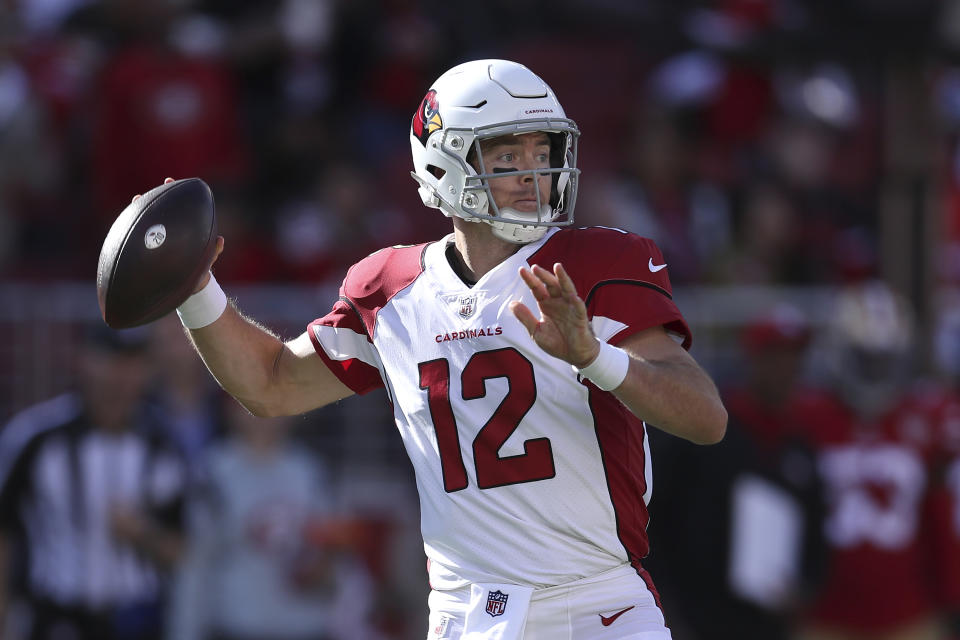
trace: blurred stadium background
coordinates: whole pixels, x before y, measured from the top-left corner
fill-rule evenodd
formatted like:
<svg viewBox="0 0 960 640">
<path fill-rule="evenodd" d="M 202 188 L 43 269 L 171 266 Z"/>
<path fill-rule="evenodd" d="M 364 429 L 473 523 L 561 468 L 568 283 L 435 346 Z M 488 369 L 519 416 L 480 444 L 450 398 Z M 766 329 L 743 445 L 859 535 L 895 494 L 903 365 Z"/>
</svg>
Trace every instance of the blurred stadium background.
<svg viewBox="0 0 960 640">
<path fill-rule="evenodd" d="M 507 57 L 526 63 L 548 80 L 584 133 L 580 163 L 584 176 L 577 222 L 620 226 L 653 237 L 664 249 L 683 310 L 697 327 L 697 354 L 718 373 L 726 373 L 735 355 L 721 335 L 777 300 L 790 299 L 820 321 L 830 287 L 875 274 L 911 299 L 927 349 L 917 365 L 929 372 L 931 336 L 960 274 L 960 212 L 958 208 L 960 71 L 952 65 L 960 47 L 960 5 L 932 0 L 730 0 L 710 2 L 527 0 L 486 3 L 483 12 L 461 2 L 306 0 L 267 1 L 5 0 L 0 25 L 0 319 L 8 338 L 0 348 L 0 414 L 6 415 L 67 385 L 71 322 L 96 318 L 92 286 L 98 249 L 109 224 L 131 197 L 170 176 L 201 176 L 214 187 L 227 248 L 217 274 L 251 312 L 294 332 L 326 308 L 346 266 L 381 245 L 429 241 L 448 229 L 442 216 L 422 208 L 409 175 L 408 122 L 426 86 L 451 64 L 474 57 Z"/>
<path fill-rule="evenodd" d="M 581 129 L 582 188 L 576 223 L 618 226 L 655 238 L 669 262 L 677 301 L 694 329 L 694 353 L 722 384 L 737 378 L 742 356 L 736 332 L 759 313 L 785 301 L 804 311 L 815 328 L 827 323 L 838 286 L 877 276 L 908 299 L 915 314 L 918 341 L 911 373 L 916 379 L 955 373 L 960 353 L 944 353 L 957 329 L 956 287 L 960 279 L 960 8 L 958 0 L 493 0 L 485 2 L 390 0 L 0 0 L 0 419 L 73 385 L 72 353 L 81 325 L 98 319 L 94 279 L 99 246 L 111 222 L 132 196 L 173 177 L 201 176 L 214 188 L 225 249 L 216 276 L 243 309 L 290 337 L 329 309 L 346 266 L 380 246 L 433 240 L 448 231 L 445 218 L 421 205 L 409 173 L 408 126 L 423 93 L 444 69 L 466 59 L 495 56 L 524 62 L 545 79 Z M 410 511 L 405 549 L 413 556 L 411 637 L 422 637 L 423 591 L 412 477 L 384 402 L 354 400 L 302 418 L 297 432 L 334 466 L 347 500 Z"/>
</svg>

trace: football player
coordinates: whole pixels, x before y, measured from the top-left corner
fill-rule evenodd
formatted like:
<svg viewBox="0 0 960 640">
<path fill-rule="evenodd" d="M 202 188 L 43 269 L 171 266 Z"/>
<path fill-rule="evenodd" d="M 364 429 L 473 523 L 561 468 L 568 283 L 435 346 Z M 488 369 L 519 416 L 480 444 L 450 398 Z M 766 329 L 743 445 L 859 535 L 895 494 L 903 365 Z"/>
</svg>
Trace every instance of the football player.
<svg viewBox="0 0 960 640">
<path fill-rule="evenodd" d="M 946 300 L 948 304 L 941 309 L 935 326 L 934 341 L 934 357 L 939 379 L 926 386 L 923 399 L 932 419 L 935 443 L 930 504 L 928 509 L 933 542 L 933 554 L 936 559 L 937 597 L 945 616 L 950 640 L 960 640 L 960 356 L 960 308 Z"/>
<path fill-rule="evenodd" d="M 671 622 L 685 631 L 684 638 L 703 640 L 794 640 L 796 614 L 811 600 L 821 583 L 827 548 L 821 531 L 824 517 L 823 493 L 807 425 L 798 422 L 791 405 L 810 391 L 803 378 L 812 332 L 805 313 L 791 305 L 780 303 L 751 318 L 740 333 L 741 374 L 720 388 L 730 418 L 726 436 L 718 446 L 705 449 L 654 430 L 650 435 L 654 466 L 657 471 L 657 501 L 649 532 L 657 547 L 646 565 L 655 576 Z M 710 536 L 691 523 L 710 522 Z"/>
<path fill-rule="evenodd" d="M 816 443 L 817 467 L 824 486 L 827 510 L 823 530 L 830 551 L 823 587 L 804 617 L 799 637 L 803 640 L 935 640 L 943 637 L 937 604 L 937 564 L 945 561 L 938 556 L 930 520 L 932 469 L 938 443 L 928 404 L 909 383 L 910 359 L 915 347 L 913 313 L 907 302 L 883 283 L 870 280 L 848 286 L 839 293 L 823 338 L 825 388 L 822 394 L 811 394 L 790 408 L 793 413 Z"/>
<path fill-rule="evenodd" d="M 572 228 L 580 172 L 577 166 L 578 129 L 545 82 L 525 66 L 504 60 L 476 60 L 452 68 L 437 79 L 414 114 L 410 134 L 416 180 L 423 202 L 452 219 L 452 233 L 436 242 L 379 250 L 349 268 L 332 311 L 310 323 L 305 333 L 286 343 L 234 309 L 212 276 L 206 276 L 178 312 L 202 358 L 221 385 L 254 414 L 298 414 L 354 394 L 385 387 L 414 470 L 422 507 L 421 522 L 431 586 L 429 638 L 670 638 L 651 579 L 640 563 L 649 550 L 646 528 L 653 479 L 645 422 L 696 443 L 717 443 L 724 435 L 727 417 L 713 381 L 688 353 L 692 334 L 672 298 L 667 261 L 652 241 L 614 228 Z"/>
</svg>

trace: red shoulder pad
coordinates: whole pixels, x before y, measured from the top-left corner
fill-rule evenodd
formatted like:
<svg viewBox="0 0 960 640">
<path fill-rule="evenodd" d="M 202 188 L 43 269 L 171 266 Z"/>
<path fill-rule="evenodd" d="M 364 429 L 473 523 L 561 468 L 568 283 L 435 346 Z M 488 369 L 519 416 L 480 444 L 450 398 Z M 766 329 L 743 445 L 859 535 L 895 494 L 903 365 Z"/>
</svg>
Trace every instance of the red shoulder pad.
<svg viewBox="0 0 960 640">
<path fill-rule="evenodd" d="M 682 336 L 684 348 L 689 348 L 691 341 L 691 331 L 673 301 L 667 261 L 653 240 L 618 229 L 603 227 L 589 227 L 563 230 L 555 234 L 528 261 L 551 271 L 555 262 L 561 262 L 575 284 L 579 295 L 586 303 L 590 316 L 605 316 L 628 326 L 610 341 L 615 344 L 632 334 L 656 325 L 663 325 L 667 330 Z"/>
<path fill-rule="evenodd" d="M 382 249 L 368 256 L 350 268 L 342 284 L 340 294 L 349 303 L 362 319 L 368 335 L 372 340 L 377 312 L 387 304 L 392 297 L 412 283 L 424 270 L 423 255 L 428 243 L 418 245 L 398 246 Z"/>
</svg>

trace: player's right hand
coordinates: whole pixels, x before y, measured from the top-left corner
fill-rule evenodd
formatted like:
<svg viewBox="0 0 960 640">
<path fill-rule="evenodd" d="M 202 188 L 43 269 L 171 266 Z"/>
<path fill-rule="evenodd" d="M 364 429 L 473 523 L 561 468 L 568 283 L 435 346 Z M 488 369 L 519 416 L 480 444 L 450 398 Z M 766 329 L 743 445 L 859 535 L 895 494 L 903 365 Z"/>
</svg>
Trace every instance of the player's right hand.
<svg viewBox="0 0 960 640">
<path fill-rule="evenodd" d="M 578 368 L 586 366 L 596 358 L 601 346 L 593 332 L 584 302 L 578 295 L 575 284 L 560 263 L 555 263 L 553 273 L 536 264 L 531 269 L 521 268 L 518 273 L 532 292 L 537 302 L 540 313 L 539 319 L 522 301 L 510 302 L 510 309 L 527 330 L 538 346 L 550 355 L 564 360 Z"/>
<path fill-rule="evenodd" d="M 192 290 L 192 293 L 197 293 L 205 287 L 209 281 L 211 271 L 212 267 L 224 249 L 224 237 L 218 234 L 216 247 L 215 251 L 207 267 L 203 272 L 198 282 Z M 164 179 L 163 185 L 176 181 L 171 176 Z M 131 203 L 135 201 L 143 195 L 137 194 L 132 197 Z"/>
</svg>

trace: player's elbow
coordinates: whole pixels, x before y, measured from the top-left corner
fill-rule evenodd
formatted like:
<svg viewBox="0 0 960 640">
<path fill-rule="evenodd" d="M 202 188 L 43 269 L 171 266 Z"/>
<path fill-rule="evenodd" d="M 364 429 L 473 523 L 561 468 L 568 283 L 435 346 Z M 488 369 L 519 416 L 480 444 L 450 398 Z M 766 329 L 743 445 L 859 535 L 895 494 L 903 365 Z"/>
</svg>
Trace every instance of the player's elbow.
<svg viewBox="0 0 960 640">
<path fill-rule="evenodd" d="M 257 399 L 233 395 L 237 402 L 247 410 L 250 414 L 259 418 L 273 418 L 291 414 L 280 402 L 272 402 L 267 394 L 262 394 L 256 398 Z"/>
<path fill-rule="evenodd" d="M 704 416 L 697 430 L 695 437 L 690 439 L 696 444 L 709 445 L 716 444 L 722 441 L 725 435 L 728 421 L 728 415 L 726 410 L 719 401 L 716 405 L 710 408 L 709 415 Z"/>
<path fill-rule="evenodd" d="M 661 422 L 651 422 L 661 429 L 671 434 L 698 445 L 710 445 L 719 443 L 725 436 L 727 421 L 727 412 L 720 402 L 696 409 L 698 410 L 692 412 L 688 411 L 676 416 L 671 420 L 665 420 Z"/>
<path fill-rule="evenodd" d="M 271 406 L 261 403 L 257 403 L 241 402 L 242 406 L 252 415 L 259 418 L 271 418 L 278 417 L 283 414 Z"/>
<path fill-rule="evenodd" d="M 272 418 L 290 415 L 297 413 L 291 405 L 289 386 L 285 382 L 281 374 L 280 363 L 285 349 L 281 346 L 271 357 L 269 366 L 263 366 L 261 375 L 250 377 L 250 384 L 234 389 L 224 387 L 248 412 L 257 417 L 264 418 Z"/>
</svg>

